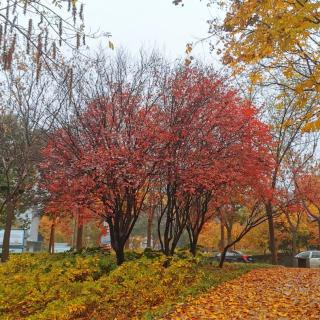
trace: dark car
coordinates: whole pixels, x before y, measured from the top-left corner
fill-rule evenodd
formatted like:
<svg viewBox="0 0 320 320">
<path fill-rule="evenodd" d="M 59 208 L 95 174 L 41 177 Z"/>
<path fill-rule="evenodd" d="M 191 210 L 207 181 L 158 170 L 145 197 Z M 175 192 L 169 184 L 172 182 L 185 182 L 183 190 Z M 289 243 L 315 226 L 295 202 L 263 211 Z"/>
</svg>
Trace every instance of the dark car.
<svg viewBox="0 0 320 320">
<path fill-rule="evenodd" d="M 227 252 L 225 258 L 225 262 L 239 262 L 250 263 L 254 262 L 254 260 L 252 256 L 246 255 L 239 251 L 235 251 L 233 250 Z M 220 261 L 221 257 L 221 253 L 219 253 L 215 256 L 215 260 Z"/>
</svg>

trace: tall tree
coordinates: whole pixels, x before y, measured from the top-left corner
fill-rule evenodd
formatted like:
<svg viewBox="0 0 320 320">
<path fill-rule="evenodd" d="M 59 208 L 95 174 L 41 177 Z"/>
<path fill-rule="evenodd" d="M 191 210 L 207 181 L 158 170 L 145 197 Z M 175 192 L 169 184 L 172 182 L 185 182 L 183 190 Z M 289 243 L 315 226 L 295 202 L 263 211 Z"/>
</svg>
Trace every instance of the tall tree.
<svg viewBox="0 0 320 320">
<path fill-rule="evenodd" d="M 36 180 L 36 165 L 40 159 L 39 150 L 45 139 L 45 131 L 50 125 L 51 120 L 47 113 L 47 109 L 54 110 L 54 91 L 51 86 L 51 91 L 52 95 L 47 93 L 51 85 L 50 79 L 44 77 L 41 81 L 37 81 L 36 67 L 30 60 L 30 67 L 28 70 L 14 69 L 3 82 L 2 89 L 1 102 L 4 107 L 1 109 L 0 120 L 1 139 L 0 152 L 0 178 L 1 184 L 0 207 L 0 211 L 5 211 L 5 229 L 3 247 L 2 261 L 7 261 L 9 252 L 9 242 L 12 225 L 17 210 L 21 206 L 21 202 L 28 193 L 35 191 L 34 187 Z"/>
<path fill-rule="evenodd" d="M 223 1 L 209 0 L 208 4 L 214 7 L 215 13 L 209 23 L 212 43 L 212 47 L 218 54 L 222 54 L 221 61 L 233 69 L 233 75 L 241 76 L 245 74 L 250 81 L 245 83 L 241 81 L 240 90 L 246 92 L 250 99 L 256 98 L 257 104 L 263 106 L 264 112 L 262 116 L 270 125 L 275 143 L 270 146 L 276 165 L 271 175 L 271 187 L 275 194 L 279 184 L 279 175 L 283 166 L 283 162 L 301 138 L 301 132 L 317 130 L 319 126 L 318 116 L 318 102 L 319 98 L 318 81 L 319 72 L 318 63 L 318 51 L 319 24 L 317 20 L 319 16 L 319 3 L 306 1 L 243 1 L 227 0 Z M 276 241 L 275 237 L 273 216 L 276 210 L 273 205 L 272 199 L 265 204 L 268 217 L 270 249 L 273 263 L 277 263 Z M 192 50 L 192 45 L 188 44 L 186 53 L 190 54 Z M 175 5 L 183 2 L 176 0 Z M 254 90 L 258 85 L 260 90 Z"/>
<path fill-rule="evenodd" d="M 84 83 L 88 80 L 84 90 L 80 90 L 85 101 L 90 97 L 89 104 L 83 107 L 79 96 L 74 96 L 74 116 L 63 118 L 62 127 L 52 133 L 51 138 L 44 152 L 46 159 L 42 165 L 43 177 L 49 182 L 45 184 L 58 208 L 62 206 L 75 210 L 83 207 L 89 209 L 92 215 L 103 217 L 109 225 L 111 238 L 111 244 L 117 255 L 118 265 L 124 261 L 124 247 L 143 207 L 157 160 L 154 156 L 157 150 L 159 133 L 156 126 L 157 116 L 155 105 L 156 98 L 152 93 L 150 86 L 152 82 L 151 72 L 155 66 L 153 57 L 139 62 L 142 64 L 129 65 L 124 56 L 118 56 L 113 62 L 110 69 L 106 69 L 106 65 L 96 65 L 94 72 L 96 82 L 92 84 L 91 72 L 79 85 L 82 89 Z"/>
<path fill-rule="evenodd" d="M 210 200 L 218 197 L 220 188 L 226 189 L 246 179 L 252 178 L 265 170 L 270 164 L 265 143 L 269 140 L 266 126 L 256 119 L 254 108 L 247 102 L 239 98 L 234 91 L 230 90 L 218 76 L 211 71 L 194 67 L 181 69 L 169 79 L 169 84 L 164 91 L 165 103 L 162 107 L 164 111 L 165 118 L 164 125 L 167 140 L 160 168 L 162 172 L 160 186 L 163 196 L 160 201 L 160 216 L 158 222 L 158 232 L 163 251 L 167 254 L 173 254 L 174 250 L 185 227 L 187 227 L 193 253 L 202 227 L 209 217 L 208 207 Z"/>
<path fill-rule="evenodd" d="M 285 169 L 287 161 L 291 154 L 299 151 L 295 150 L 297 145 L 302 144 L 307 142 L 303 134 L 302 130 L 308 121 L 310 113 L 313 107 L 313 102 L 310 102 L 304 109 L 299 107 L 295 102 L 297 96 L 287 94 L 287 90 L 284 90 L 284 95 L 281 102 L 275 107 L 269 104 L 266 104 L 264 109 L 267 120 L 270 124 L 274 143 L 270 147 L 275 163 L 275 167 L 271 174 L 270 187 L 275 197 L 278 189 L 281 186 L 282 174 Z M 275 203 L 272 198 L 266 202 L 265 207 L 268 216 L 269 236 L 269 246 L 272 256 L 272 261 L 275 265 L 277 262 L 277 255 L 273 216 L 277 213 L 277 209 L 274 205 Z"/>
</svg>

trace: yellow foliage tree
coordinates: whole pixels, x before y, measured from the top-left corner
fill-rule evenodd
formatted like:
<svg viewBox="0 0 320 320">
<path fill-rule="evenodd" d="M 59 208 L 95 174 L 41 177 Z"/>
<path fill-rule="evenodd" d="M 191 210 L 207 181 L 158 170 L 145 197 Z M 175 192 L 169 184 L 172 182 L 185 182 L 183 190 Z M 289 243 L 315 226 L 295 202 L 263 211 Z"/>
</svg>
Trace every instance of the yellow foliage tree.
<svg viewBox="0 0 320 320">
<path fill-rule="evenodd" d="M 212 249 L 218 250 L 220 239 L 220 223 L 217 221 L 209 221 L 203 228 L 202 232 L 200 234 L 198 243 L 202 246 L 209 248 L 214 248 Z"/>
<path fill-rule="evenodd" d="M 267 74 L 273 82 L 284 86 L 296 94 L 299 98 L 296 103 L 302 108 L 306 105 L 306 101 L 316 100 L 320 98 L 320 17 L 320 1 L 305 1 L 295 0 L 291 1 L 275 0 L 247 0 L 243 1 L 227 0 L 219 1 L 211 0 L 210 3 L 218 3 L 225 7 L 226 15 L 223 21 L 212 19 L 210 31 L 221 38 L 224 44 L 224 54 L 223 61 L 233 67 L 236 72 L 251 70 L 250 78 L 254 84 L 263 81 L 262 73 Z M 310 123 L 305 129 L 306 131 L 319 130 L 320 122 L 316 117 L 310 117 Z M 319 106 L 315 105 L 314 114 L 319 110 Z"/>
<path fill-rule="evenodd" d="M 58 242 L 62 242 L 71 243 L 72 233 L 72 223 L 70 218 L 62 218 L 57 221 L 55 231 L 55 240 Z M 47 245 L 49 244 L 50 236 L 52 225 L 52 220 L 47 216 L 43 216 L 41 219 L 39 229 L 40 233 L 44 239 L 44 243 Z"/>
</svg>

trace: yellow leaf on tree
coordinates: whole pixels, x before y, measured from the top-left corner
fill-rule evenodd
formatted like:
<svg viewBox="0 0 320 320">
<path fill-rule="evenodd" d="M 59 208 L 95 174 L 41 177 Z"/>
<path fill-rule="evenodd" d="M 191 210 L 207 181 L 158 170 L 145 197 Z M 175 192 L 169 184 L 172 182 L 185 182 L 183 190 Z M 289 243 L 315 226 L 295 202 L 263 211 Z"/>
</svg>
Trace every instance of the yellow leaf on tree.
<svg viewBox="0 0 320 320">
<path fill-rule="evenodd" d="M 307 123 L 302 129 L 303 132 L 311 132 L 318 131 L 320 128 L 320 119 L 318 119 L 312 122 Z"/>
<path fill-rule="evenodd" d="M 294 72 L 293 68 L 291 67 L 286 68 L 283 72 L 283 74 L 284 74 L 286 78 L 291 78 L 293 76 Z"/>
<path fill-rule="evenodd" d="M 249 77 L 252 83 L 252 84 L 256 85 L 255 84 L 259 83 L 262 79 L 262 78 L 261 74 L 257 73 L 258 72 L 254 72 L 250 74 Z"/>
<path fill-rule="evenodd" d="M 294 122 L 292 119 L 288 119 L 284 121 L 283 126 L 285 128 L 287 128 L 291 126 Z"/>
<path fill-rule="evenodd" d="M 303 84 L 304 83 L 299 83 L 295 88 L 295 89 L 298 94 L 302 94 L 303 93 L 305 88 Z"/>
</svg>

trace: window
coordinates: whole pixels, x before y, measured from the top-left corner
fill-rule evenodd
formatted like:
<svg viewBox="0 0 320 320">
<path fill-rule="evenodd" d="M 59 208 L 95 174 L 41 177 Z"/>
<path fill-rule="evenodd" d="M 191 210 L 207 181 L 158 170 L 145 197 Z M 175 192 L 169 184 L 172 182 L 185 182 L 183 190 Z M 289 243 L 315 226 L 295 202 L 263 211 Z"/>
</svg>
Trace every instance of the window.
<svg viewBox="0 0 320 320">
<path fill-rule="evenodd" d="M 306 259 L 309 258 L 310 254 L 310 253 L 308 250 L 307 252 L 303 252 L 297 255 L 297 259 L 298 258 Z"/>
<path fill-rule="evenodd" d="M 312 253 L 312 258 L 320 258 L 320 251 L 315 251 L 313 252 Z"/>
</svg>

